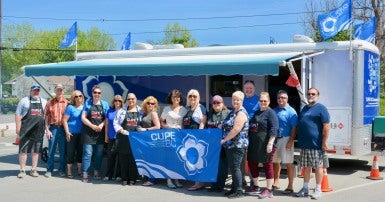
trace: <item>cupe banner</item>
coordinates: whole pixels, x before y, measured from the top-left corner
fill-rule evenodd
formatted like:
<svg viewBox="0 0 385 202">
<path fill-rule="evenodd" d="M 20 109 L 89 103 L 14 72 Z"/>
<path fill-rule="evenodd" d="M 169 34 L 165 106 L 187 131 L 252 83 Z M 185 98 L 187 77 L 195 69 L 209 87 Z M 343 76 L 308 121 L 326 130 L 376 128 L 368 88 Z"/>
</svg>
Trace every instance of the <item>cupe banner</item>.
<svg viewBox="0 0 385 202">
<path fill-rule="evenodd" d="M 217 178 L 217 173 L 221 147 L 220 141 L 222 137 L 222 131 L 217 128 L 213 129 L 165 129 L 137 132 L 130 132 L 129 138 L 133 154 L 135 158 L 139 173 L 141 175 L 147 176 L 151 178 L 178 179 L 205 182 L 215 182 Z"/>
</svg>

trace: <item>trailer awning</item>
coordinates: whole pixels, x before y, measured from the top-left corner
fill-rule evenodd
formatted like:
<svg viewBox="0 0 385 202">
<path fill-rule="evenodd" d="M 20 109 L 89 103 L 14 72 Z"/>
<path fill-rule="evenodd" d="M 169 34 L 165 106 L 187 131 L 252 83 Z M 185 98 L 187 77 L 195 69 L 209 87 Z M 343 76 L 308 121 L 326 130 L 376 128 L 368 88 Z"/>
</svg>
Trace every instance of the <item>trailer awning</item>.
<svg viewBox="0 0 385 202">
<path fill-rule="evenodd" d="M 279 66 L 286 60 L 302 54 L 301 52 L 288 52 L 286 53 L 266 53 L 244 54 L 203 55 L 176 56 L 160 57 L 146 57 L 115 59 L 99 59 L 56 63 L 32 65 L 24 67 L 26 76 L 72 76 L 76 75 L 81 76 L 106 75 L 129 76 L 161 76 L 184 75 L 232 75 L 236 74 L 249 75 L 278 75 L 279 71 Z"/>
</svg>

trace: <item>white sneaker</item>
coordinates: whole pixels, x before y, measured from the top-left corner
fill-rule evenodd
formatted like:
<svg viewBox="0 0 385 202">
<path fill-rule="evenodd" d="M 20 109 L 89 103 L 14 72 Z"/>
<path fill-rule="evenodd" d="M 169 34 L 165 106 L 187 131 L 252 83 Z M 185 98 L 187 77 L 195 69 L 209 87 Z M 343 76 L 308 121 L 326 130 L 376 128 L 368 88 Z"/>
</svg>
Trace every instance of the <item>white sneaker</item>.
<svg viewBox="0 0 385 202">
<path fill-rule="evenodd" d="M 33 177 L 38 177 L 39 175 L 37 171 L 35 170 L 31 170 L 30 175 Z"/>
<path fill-rule="evenodd" d="M 19 178 L 23 178 L 27 175 L 26 174 L 24 170 L 20 170 L 19 174 L 16 176 Z"/>
<path fill-rule="evenodd" d="M 313 194 L 311 195 L 311 199 L 315 199 L 315 200 L 321 197 L 322 195 L 322 191 L 315 190 Z"/>
<path fill-rule="evenodd" d="M 50 178 L 52 176 L 51 172 L 47 171 L 44 176 L 47 178 Z"/>
</svg>

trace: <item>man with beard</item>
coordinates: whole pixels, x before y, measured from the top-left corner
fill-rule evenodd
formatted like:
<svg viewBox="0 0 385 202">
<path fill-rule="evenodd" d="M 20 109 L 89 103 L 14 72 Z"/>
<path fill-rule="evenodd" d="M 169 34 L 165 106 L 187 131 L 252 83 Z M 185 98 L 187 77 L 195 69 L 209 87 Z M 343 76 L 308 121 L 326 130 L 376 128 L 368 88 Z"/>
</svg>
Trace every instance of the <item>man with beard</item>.
<svg viewBox="0 0 385 202">
<path fill-rule="evenodd" d="M 38 164 L 39 153 L 41 152 L 43 137 L 45 132 L 44 121 L 44 114 L 43 110 L 47 102 L 47 101 L 39 96 L 40 92 L 40 85 L 32 85 L 30 91 L 30 96 L 25 97 L 19 101 L 15 114 L 16 132 L 20 139 L 19 146 L 19 157 L 20 171 L 17 177 L 20 178 L 24 178 L 26 174 L 25 170 L 27 158 L 27 153 L 31 153 L 32 162 L 32 166 L 31 170 L 30 175 L 34 177 L 38 177 L 39 175 L 36 169 Z"/>
<path fill-rule="evenodd" d="M 314 193 L 310 198 L 315 199 L 319 198 L 322 194 L 321 187 L 321 183 L 323 176 L 323 157 L 324 153 L 327 149 L 327 140 L 329 135 L 330 125 L 330 116 L 326 107 L 320 103 L 317 102 L 320 94 L 316 88 L 310 88 L 307 93 L 308 105 L 304 106 L 300 113 L 299 118 L 297 134 L 298 146 L 301 150 L 300 153 L 301 165 L 305 168 L 303 188 L 295 195 L 298 197 L 307 197 L 309 191 L 308 185 L 312 168 L 316 169 L 315 170 L 316 187 Z"/>
</svg>

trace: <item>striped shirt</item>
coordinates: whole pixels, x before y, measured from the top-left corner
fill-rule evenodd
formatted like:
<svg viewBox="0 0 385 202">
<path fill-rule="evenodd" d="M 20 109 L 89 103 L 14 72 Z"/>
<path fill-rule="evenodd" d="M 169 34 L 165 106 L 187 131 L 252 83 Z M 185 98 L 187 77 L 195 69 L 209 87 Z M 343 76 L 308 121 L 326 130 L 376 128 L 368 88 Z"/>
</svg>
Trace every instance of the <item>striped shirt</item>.
<svg viewBox="0 0 385 202">
<path fill-rule="evenodd" d="M 64 98 L 63 97 L 60 101 L 55 98 L 53 99 L 51 99 L 47 104 L 45 108 L 45 117 L 46 115 L 47 122 L 49 125 L 53 125 L 62 126 L 62 119 L 66 108 L 69 102 Z"/>
</svg>

